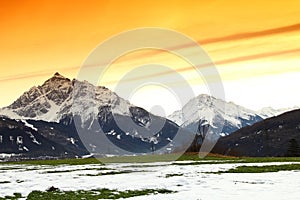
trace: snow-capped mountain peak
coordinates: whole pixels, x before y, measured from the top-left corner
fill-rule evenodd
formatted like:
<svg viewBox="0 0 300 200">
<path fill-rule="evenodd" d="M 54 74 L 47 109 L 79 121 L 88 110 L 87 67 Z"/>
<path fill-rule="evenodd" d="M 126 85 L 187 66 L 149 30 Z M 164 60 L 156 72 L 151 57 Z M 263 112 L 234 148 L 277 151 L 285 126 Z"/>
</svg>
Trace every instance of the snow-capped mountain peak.
<svg viewBox="0 0 300 200">
<path fill-rule="evenodd" d="M 107 88 L 102 86 L 95 86 L 90 83 L 86 81 L 82 81 L 74 80 L 74 86 L 72 94 L 69 97 L 64 103 L 61 108 L 57 114 L 57 120 L 61 119 L 66 113 L 72 113 L 72 115 L 76 115 L 81 116 L 82 122 L 98 118 L 99 108 L 107 106 L 111 108 L 112 112 L 115 114 L 125 115 L 129 115 L 129 109 L 132 105 L 127 101 L 118 96 L 118 95 Z"/>
<path fill-rule="evenodd" d="M 196 131 L 200 120 L 205 120 L 213 127 L 220 127 L 224 123 L 224 127 L 221 134 L 225 135 L 229 134 L 233 131 L 238 129 L 246 125 L 249 125 L 262 119 L 258 116 L 255 111 L 250 110 L 243 107 L 235 104 L 232 102 L 225 102 L 224 100 L 213 97 L 206 94 L 202 94 L 190 100 L 182 109 L 183 110 L 176 111 L 168 117 L 179 125 L 188 129 L 194 132 Z"/>
<path fill-rule="evenodd" d="M 7 116 L 14 119 L 31 119 L 58 122 L 64 115 L 81 115 L 83 120 L 97 117 L 99 107 L 101 106 L 110 105 L 115 113 L 128 114 L 130 103 L 121 98 L 113 92 L 106 88 L 101 86 L 95 86 L 86 81 L 79 81 L 75 79 L 71 80 L 56 72 L 51 78 L 45 81 L 42 85 L 33 87 L 28 91 L 24 92 L 19 98 L 10 105 L 0 110 L 0 114 Z"/>
</svg>

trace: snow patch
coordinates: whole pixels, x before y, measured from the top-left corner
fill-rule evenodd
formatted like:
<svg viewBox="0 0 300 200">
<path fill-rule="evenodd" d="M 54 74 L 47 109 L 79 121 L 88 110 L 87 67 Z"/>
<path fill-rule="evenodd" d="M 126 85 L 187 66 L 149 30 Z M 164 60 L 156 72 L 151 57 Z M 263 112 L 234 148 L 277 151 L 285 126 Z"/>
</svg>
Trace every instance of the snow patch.
<svg viewBox="0 0 300 200">
<path fill-rule="evenodd" d="M 38 144 L 36 145 L 41 145 L 41 143 L 37 141 L 35 137 L 31 132 L 27 131 L 26 132 L 32 140 L 32 142 Z"/>
<path fill-rule="evenodd" d="M 32 124 L 30 124 L 25 120 L 21 119 L 21 120 L 25 125 L 26 126 L 30 128 L 35 131 L 38 131 L 37 127 L 36 129 Z"/>
</svg>

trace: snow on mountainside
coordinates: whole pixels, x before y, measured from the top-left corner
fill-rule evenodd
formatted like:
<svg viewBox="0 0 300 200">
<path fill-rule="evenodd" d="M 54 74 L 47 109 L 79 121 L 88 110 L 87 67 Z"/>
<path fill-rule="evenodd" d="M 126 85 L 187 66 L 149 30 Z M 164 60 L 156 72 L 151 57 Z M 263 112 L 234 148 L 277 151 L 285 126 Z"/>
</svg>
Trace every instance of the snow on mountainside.
<svg viewBox="0 0 300 200">
<path fill-rule="evenodd" d="M 109 105 L 113 107 L 114 113 L 128 114 L 129 112 L 130 103 L 119 97 L 115 93 L 104 87 L 99 86 L 95 86 L 85 81 L 70 80 L 57 73 L 55 75 L 40 86 L 33 87 L 25 93 L 9 106 L 0 110 L 0 114 L 7 116 L 13 119 L 28 119 L 41 120 L 51 122 L 58 122 L 64 115 L 75 114 L 82 116 L 82 120 L 86 120 L 97 117 L 99 106 Z M 73 101 L 73 97 L 76 97 L 76 107 L 72 107 Z"/>
<path fill-rule="evenodd" d="M 192 99 L 184 106 L 182 110 L 176 111 L 168 117 L 168 118 L 176 123 L 181 126 L 188 129 L 193 132 L 196 132 L 198 128 L 200 120 L 204 120 L 208 121 L 211 127 L 220 127 L 223 123 L 224 125 L 223 129 L 220 134 L 222 136 L 227 135 L 238 129 L 242 128 L 243 126 L 250 125 L 262 119 L 256 112 L 235 104 L 231 102 L 226 102 L 224 101 L 205 94 L 202 94 Z"/>
<path fill-rule="evenodd" d="M 265 119 L 265 118 L 269 118 L 272 117 L 277 116 L 286 112 L 294 110 L 299 109 L 300 107 L 295 106 L 293 107 L 287 108 L 275 109 L 271 107 L 265 107 L 257 111 L 258 115 Z"/>
</svg>

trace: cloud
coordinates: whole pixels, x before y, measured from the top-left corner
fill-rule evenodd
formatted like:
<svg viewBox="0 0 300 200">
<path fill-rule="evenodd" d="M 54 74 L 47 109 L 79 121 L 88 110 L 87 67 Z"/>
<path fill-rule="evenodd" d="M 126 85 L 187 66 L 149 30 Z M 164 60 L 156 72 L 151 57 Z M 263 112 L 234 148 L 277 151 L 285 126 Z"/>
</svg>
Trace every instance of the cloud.
<svg viewBox="0 0 300 200">
<path fill-rule="evenodd" d="M 295 48 L 297 49 L 292 49 L 280 51 L 276 51 L 263 53 L 257 54 L 248 55 L 239 57 L 226 59 L 214 62 L 217 65 L 221 65 L 233 63 L 246 61 L 253 60 L 257 59 L 270 57 L 282 55 L 294 53 L 296 53 L 300 52 L 300 48 Z M 200 66 L 201 67 L 206 67 L 211 65 L 211 63 L 207 63 Z"/>
<path fill-rule="evenodd" d="M 277 34 L 287 33 L 289 32 L 300 31 L 300 23 L 297 24 L 290 25 L 288 26 L 278 27 L 276 28 L 259 31 L 254 32 L 242 33 L 215 38 L 211 38 L 203 40 L 197 41 L 201 44 L 209 44 L 219 42 L 223 42 L 235 40 L 247 39 L 266 36 Z"/>
</svg>

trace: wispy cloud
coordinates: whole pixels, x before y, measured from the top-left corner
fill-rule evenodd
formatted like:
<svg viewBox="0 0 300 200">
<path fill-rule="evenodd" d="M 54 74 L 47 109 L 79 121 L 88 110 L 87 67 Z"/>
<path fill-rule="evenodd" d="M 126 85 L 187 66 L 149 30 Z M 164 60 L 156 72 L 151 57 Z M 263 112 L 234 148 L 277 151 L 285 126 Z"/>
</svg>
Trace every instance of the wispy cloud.
<svg viewBox="0 0 300 200">
<path fill-rule="evenodd" d="M 209 44 L 219 42 L 223 42 L 235 40 L 249 39 L 254 38 L 272 35 L 277 34 L 290 33 L 288 32 L 300 31 L 300 23 L 295 24 L 281 27 L 259 31 L 253 32 L 242 33 L 215 38 L 211 38 L 199 41 L 200 44 Z"/>
</svg>

